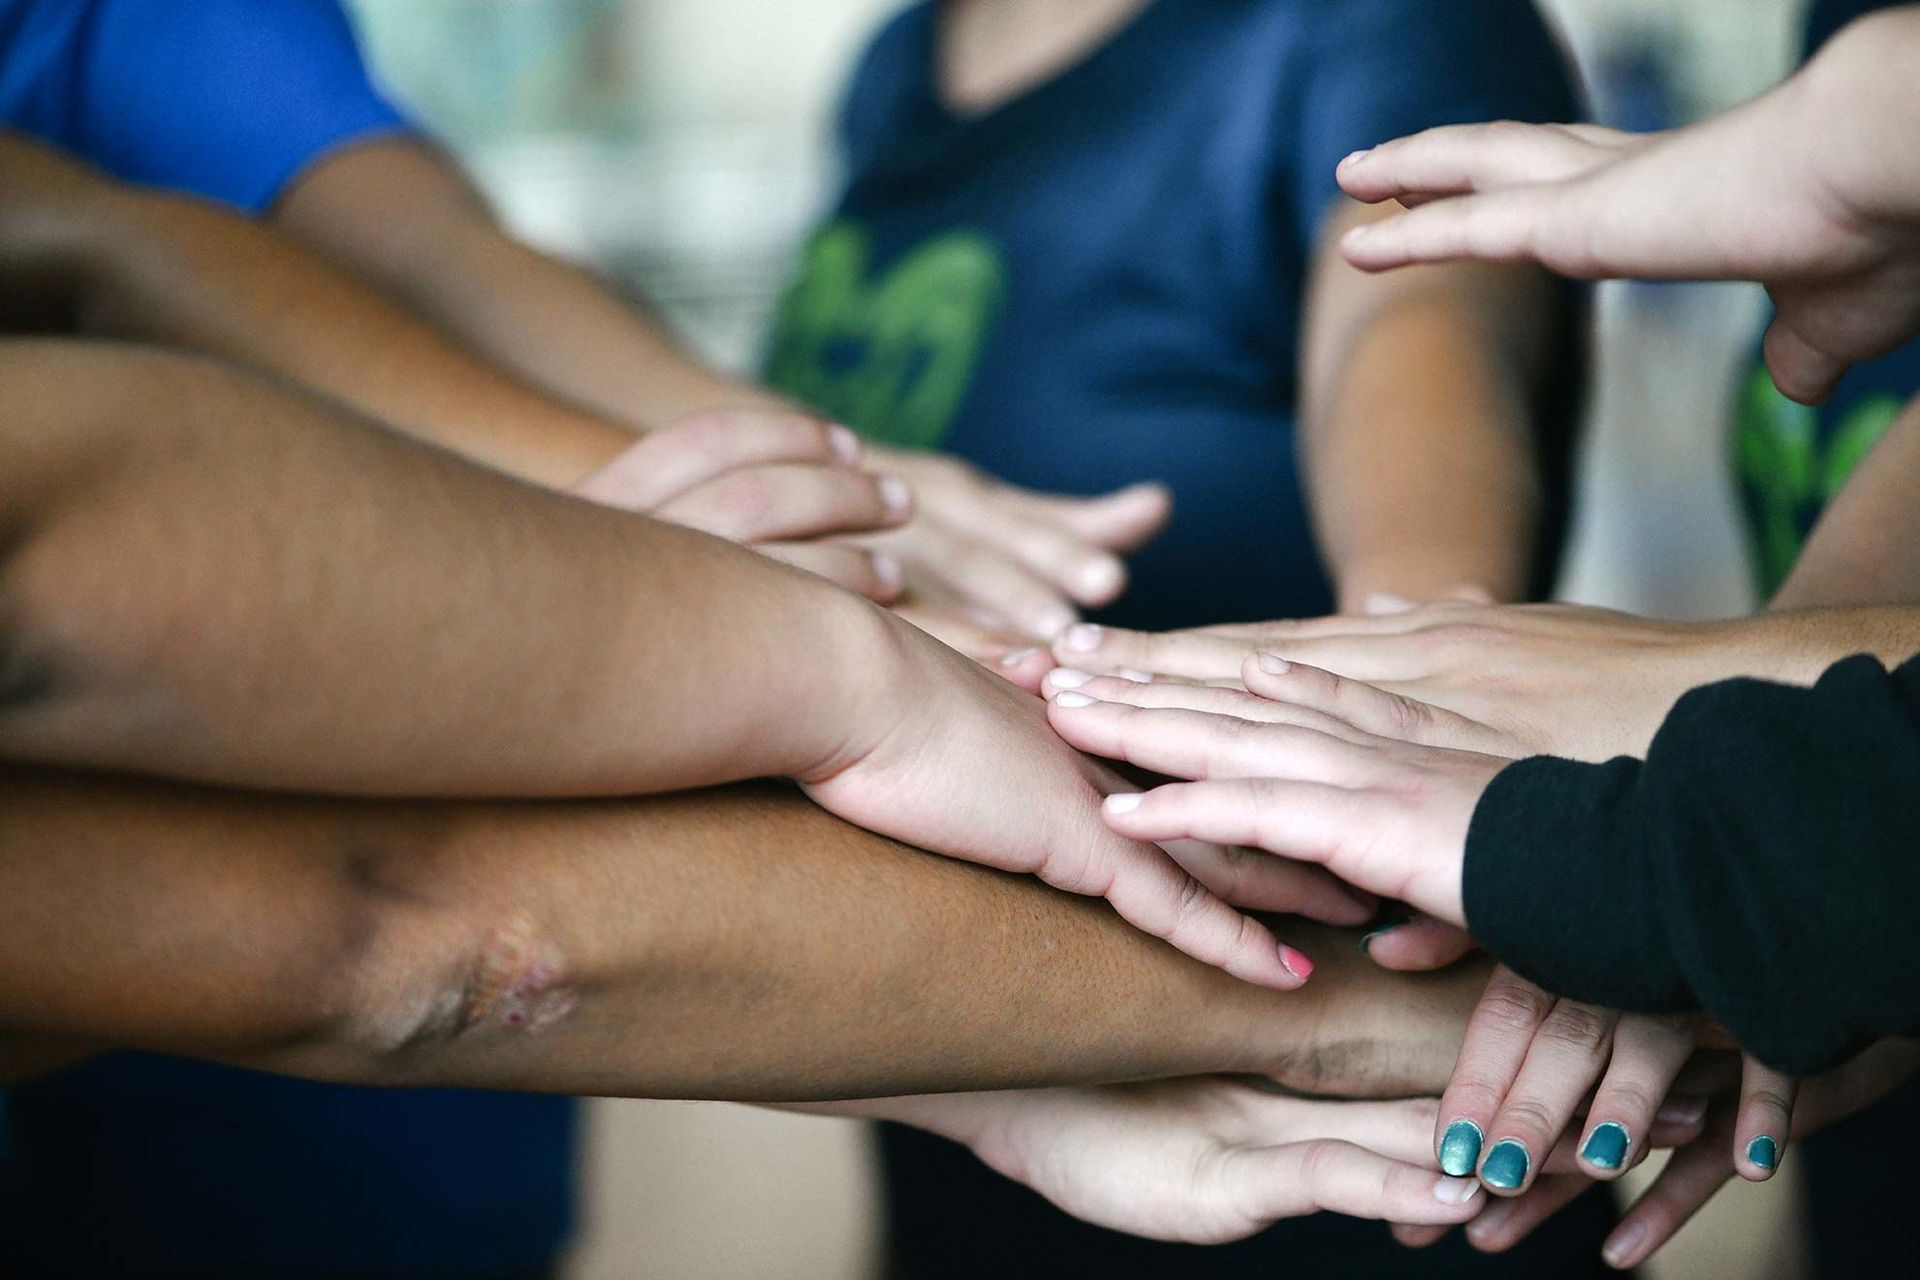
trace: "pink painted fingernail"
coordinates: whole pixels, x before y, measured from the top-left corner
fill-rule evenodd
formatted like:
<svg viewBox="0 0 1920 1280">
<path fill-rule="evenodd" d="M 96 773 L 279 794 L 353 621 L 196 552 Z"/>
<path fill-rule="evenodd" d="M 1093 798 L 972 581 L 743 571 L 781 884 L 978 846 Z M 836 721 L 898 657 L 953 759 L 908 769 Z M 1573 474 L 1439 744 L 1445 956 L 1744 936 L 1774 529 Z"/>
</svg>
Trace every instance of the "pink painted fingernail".
<svg viewBox="0 0 1920 1280">
<path fill-rule="evenodd" d="M 1279 676 L 1287 674 L 1292 670 L 1292 663 L 1276 655 L 1270 654 L 1261 654 L 1258 659 L 1258 667 L 1264 672 L 1271 675 Z"/>
<path fill-rule="evenodd" d="M 1283 966 L 1295 976 L 1303 980 L 1310 977 L 1315 967 L 1312 961 L 1305 955 L 1292 947 L 1282 944 L 1280 948 L 1280 956 Z"/>
<path fill-rule="evenodd" d="M 1057 706 L 1072 709 L 1076 709 L 1094 705 L 1097 700 L 1084 694 L 1076 692 L 1063 692 L 1055 696 L 1054 702 Z"/>
<path fill-rule="evenodd" d="M 835 455 L 843 461 L 851 463 L 858 460 L 862 451 L 862 446 L 859 436 L 848 427 L 838 424 L 831 424 L 828 429 L 830 447 Z"/>
<path fill-rule="evenodd" d="M 1004 667 L 1010 668 L 1018 666 L 1041 652 L 1037 647 L 1029 647 L 1009 653 L 1000 659 L 1000 664 Z"/>
<path fill-rule="evenodd" d="M 1142 795 L 1138 793 L 1123 793 L 1108 797 L 1103 804 L 1106 811 L 1113 814 L 1123 814 L 1132 812 L 1138 809 L 1142 802 Z"/>
<path fill-rule="evenodd" d="M 1060 667 L 1047 674 L 1049 681 L 1061 689 L 1076 689 L 1090 681 L 1093 677 L 1088 673 L 1074 668 Z"/>
<path fill-rule="evenodd" d="M 1103 637 L 1103 628 L 1096 624 L 1079 624 L 1070 628 L 1065 635 L 1065 645 L 1069 650 L 1077 652 L 1092 652 L 1100 647 Z"/>
</svg>

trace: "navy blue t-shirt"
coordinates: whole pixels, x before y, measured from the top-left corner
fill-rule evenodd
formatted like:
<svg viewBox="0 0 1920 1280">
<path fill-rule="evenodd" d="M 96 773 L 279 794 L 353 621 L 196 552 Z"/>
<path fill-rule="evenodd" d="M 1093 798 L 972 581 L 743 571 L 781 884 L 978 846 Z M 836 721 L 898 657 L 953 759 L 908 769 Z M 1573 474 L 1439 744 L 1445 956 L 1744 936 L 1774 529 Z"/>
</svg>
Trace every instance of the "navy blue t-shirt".
<svg viewBox="0 0 1920 1280">
<path fill-rule="evenodd" d="M 116 1054 L 17 1090 L 11 1099 L 12 1152 L 0 1176 L 0 1274 L 230 1274 L 486 1274 L 544 1266 L 556 1258 L 570 1229 L 575 1108 L 569 1099 L 449 1091 L 383 1092 L 305 1083 L 201 1064 Z M 270 206 L 286 185 L 334 149 L 409 127 L 369 81 L 346 16 L 334 0 L 0 0 L 0 123 L 60 146 L 129 181 L 192 193 L 256 212 Z"/>
<path fill-rule="evenodd" d="M 1159 627 L 1326 611 L 1331 593 L 1313 545 L 1295 460 L 1296 365 L 1303 297 L 1320 224 L 1338 196 L 1333 170 L 1347 152 L 1432 125 L 1487 119 L 1577 119 L 1576 95 L 1559 49 L 1528 0 L 1156 0 L 1097 50 L 1049 81 L 982 115 L 960 117 L 943 105 L 936 81 L 938 6 L 918 3 L 884 27 L 865 54 L 848 93 L 841 126 L 850 176 L 835 214 L 813 237 L 778 314 L 767 366 L 772 385 L 882 441 L 947 450 L 1020 485 L 1085 494 L 1149 478 L 1169 482 L 1177 500 L 1172 527 L 1134 560 L 1133 588 L 1108 617 L 1131 625 Z"/>
</svg>

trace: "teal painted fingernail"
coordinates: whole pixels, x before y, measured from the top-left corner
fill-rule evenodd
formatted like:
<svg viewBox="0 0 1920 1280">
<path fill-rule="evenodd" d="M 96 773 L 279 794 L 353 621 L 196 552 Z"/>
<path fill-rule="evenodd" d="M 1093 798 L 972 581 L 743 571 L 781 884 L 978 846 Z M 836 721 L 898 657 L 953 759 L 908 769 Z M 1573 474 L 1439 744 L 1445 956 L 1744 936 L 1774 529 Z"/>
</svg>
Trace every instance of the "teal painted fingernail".
<svg viewBox="0 0 1920 1280">
<path fill-rule="evenodd" d="M 1459 1177 L 1470 1176 L 1477 1164 L 1483 1140 L 1483 1133 L 1479 1126 L 1470 1120 L 1460 1119 L 1451 1123 L 1445 1131 L 1437 1153 L 1442 1170 L 1450 1176 Z"/>
<path fill-rule="evenodd" d="M 1750 1140 L 1746 1150 L 1747 1158 L 1753 1164 L 1761 1169 L 1771 1171 L 1776 1167 L 1779 1156 L 1778 1144 L 1772 1136 L 1762 1135 Z"/>
<path fill-rule="evenodd" d="M 1513 1190 L 1519 1188 L 1525 1180 L 1530 1166 L 1530 1156 L 1525 1145 L 1516 1139 L 1504 1139 L 1491 1148 L 1481 1169 L 1481 1179 L 1487 1186 L 1502 1190 Z"/>
<path fill-rule="evenodd" d="M 1630 1137 L 1627 1129 L 1617 1122 L 1606 1122 L 1595 1127 L 1588 1137 L 1581 1151 L 1581 1158 L 1595 1167 L 1612 1171 L 1621 1167 L 1630 1144 Z"/>
</svg>

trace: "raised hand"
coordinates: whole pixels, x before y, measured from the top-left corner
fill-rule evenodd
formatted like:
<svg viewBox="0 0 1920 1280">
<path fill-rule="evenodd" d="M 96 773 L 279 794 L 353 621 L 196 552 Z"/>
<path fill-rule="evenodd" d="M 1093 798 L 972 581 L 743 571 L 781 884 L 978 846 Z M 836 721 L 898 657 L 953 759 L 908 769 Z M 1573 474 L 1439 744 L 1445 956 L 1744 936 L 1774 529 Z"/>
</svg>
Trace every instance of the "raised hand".
<svg viewBox="0 0 1920 1280">
<path fill-rule="evenodd" d="M 897 527 L 912 515 L 911 487 L 899 476 L 875 475 L 861 469 L 862 449 L 854 432 L 795 412 L 759 409 L 705 411 L 649 435 L 571 488 L 577 496 L 711 533 L 830 579 L 884 604 L 896 599 L 902 588 L 902 569 L 894 558 L 841 541 L 842 535 L 869 534 Z"/>
<path fill-rule="evenodd" d="M 1825 399 L 1851 364 L 1886 353 L 1920 330 L 1920 162 L 1884 141 L 1920 129 L 1920 107 L 1895 89 L 1920 62 L 1920 21 L 1909 11 L 1863 19 L 1837 37 L 1801 73 L 1770 93 L 1707 122 L 1661 134 L 1634 136 L 1583 126 L 1525 126 L 1505 122 L 1434 129 L 1347 157 L 1337 173 L 1343 189 L 1363 202 L 1396 199 L 1415 207 L 1402 216 L 1354 229 L 1341 243 L 1348 260 L 1367 271 L 1464 258 L 1537 261 L 1571 276 L 1756 280 L 1767 285 L 1777 310 L 1765 344 L 1767 363 L 1783 393 L 1809 403 Z"/>
<path fill-rule="evenodd" d="M 1094 499 L 1037 493 L 1002 482 L 951 456 L 923 452 L 875 449 L 875 461 L 910 482 L 917 504 L 915 517 L 902 528 L 871 543 L 876 549 L 897 558 L 903 569 L 912 619 L 937 633 L 949 621 L 992 632 L 1012 632 L 1038 639 L 1049 639 L 1077 620 L 1079 608 L 1107 605 L 1123 592 L 1127 578 L 1123 555 L 1152 540 L 1171 515 L 1171 499 L 1163 486 L 1142 483 Z"/>
<path fill-rule="evenodd" d="M 1101 1088 L 1040 1090 L 893 1100 L 854 1108 L 922 1125 L 966 1142 L 987 1165 L 1040 1193 L 1069 1214 L 1097 1225 L 1159 1240 L 1211 1245 L 1242 1239 L 1286 1218 L 1324 1211 L 1398 1222 L 1447 1225 L 1469 1220 L 1486 1202 L 1474 1180 L 1439 1174 L 1427 1139 L 1435 1112 L 1433 1100 L 1389 1102 L 1324 1102 L 1285 1097 L 1229 1079 L 1208 1078 Z"/>
</svg>

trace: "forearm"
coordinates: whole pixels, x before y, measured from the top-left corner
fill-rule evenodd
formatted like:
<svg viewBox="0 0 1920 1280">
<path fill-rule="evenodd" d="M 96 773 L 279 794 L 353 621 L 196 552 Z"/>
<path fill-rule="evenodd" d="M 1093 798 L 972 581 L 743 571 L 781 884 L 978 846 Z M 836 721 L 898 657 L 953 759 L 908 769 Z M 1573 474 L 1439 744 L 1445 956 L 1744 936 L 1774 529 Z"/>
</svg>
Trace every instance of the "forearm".
<svg viewBox="0 0 1920 1280">
<path fill-rule="evenodd" d="M 1920 531 L 1911 515 L 1920 508 L 1920 400 L 1915 400 L 1875 446 L 1822 515 L 1789 574 L 1769 605 L 1774 611 L 1839 606 L 1920 602 Z"/>
<path fill-rule="evenodd" d="M 632 442 L 632 432 L 522 386 L 288 237 L 209 205 L 123 186 L 28 142 L 0 135 L 0 181 L 12 189 L 13 206 L 0 221 L 0 276 L 12 282 L 61 274 L 64 297 L 40 305 L 62 325 L 90 335 L 186 348 L 256 366 L 333 397 L 402 430 L 540 483 L 567 485 L 602 465 Z"/>
<path fill-rule="evenodd" d="M 778 397 L 716 374 L 679 350 L 662 325 L 587 273 L 516 242 L 503 231 L 451 160 L 420 140 L 393 140 L 353 149 L 325 161 L 298 183 L 272 215 L 276 224 L 414 308 L 516 377 L 614 420 L 642 428 L 660 426 L 696 411 L 719 407 L 786 406 Z M 405 218 L 389 217 L 388 203 L 398 198 L 409 211 Z"/>
<path fill-rule="evenodd" d="M 832 748 L 833 727 L 866 710 L 896 664 L 894 623 L 828 584 L 703 535 L 549 493 L 421 447 L 313 401 L 216 366 L 136 350 L 61 343 L 0 343 L 0 378 L 10 389 L 0 493 L 9 533 L 0 562 L 0 754 L 18 759 L 145 771 L 240 785 L 408 794 L 620 794 L 809 770 Z"/>
<path fill-rule="evenodd" d="M 257 798 L 19 774 L 0 784 L 0 1031 L 217 1058 L 312 1077 L 385 1085 L 440 1084 L 590 1094 L 796 1100 L 1266 1069 L 1324 1082 L 1334 1060 L 1359 1089 L 1389 1090 L 1438 1082 L 1451 1063 L 1473 976 L 1413 981 L 1336 966 L 1309 990 L 1285 995 L 1236 982 L 1132 931 L 1098 903 L 1058 894 L 1034 882 L 910 851 L 837 822 L 788 792 L 765 789 L 591 805 L 399 806 Z M 1357 1038 L 1375 1034 L 1334 1005 L 1348 997 L 1398 1003 L 1391 1047 L 1366 1057 Z"/>
<path fill-rule="evenodd" d="M 1551 345 L 1552 286 L 1539 273 L 1523 268 L 1453 265 L 1392 277 L 1365 278 L 1337 260 L 1330 247 L 1323 254 L 1311 301 L 1303 373 L 1302 457 L 1316 531 L 1345 612 L 1359 609 L 1371 593 L 1385 592 L 1416 600 L 1440 597 L 1463 586 L 1482 588 L 1496 599 L 1525 599 L 1536 581 L 1543 487 L 1533 429 L 1535 389 Z M 1364 214 L 1333 218 L 1328 245 Z"/>
</svg>

